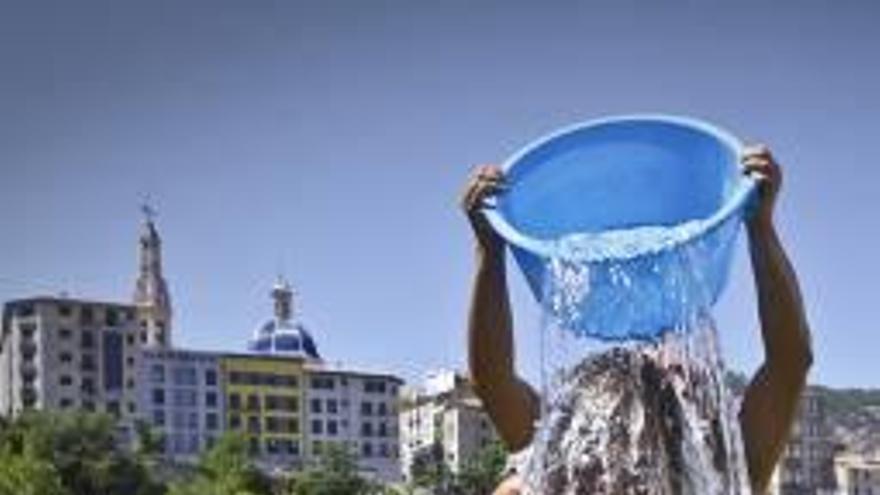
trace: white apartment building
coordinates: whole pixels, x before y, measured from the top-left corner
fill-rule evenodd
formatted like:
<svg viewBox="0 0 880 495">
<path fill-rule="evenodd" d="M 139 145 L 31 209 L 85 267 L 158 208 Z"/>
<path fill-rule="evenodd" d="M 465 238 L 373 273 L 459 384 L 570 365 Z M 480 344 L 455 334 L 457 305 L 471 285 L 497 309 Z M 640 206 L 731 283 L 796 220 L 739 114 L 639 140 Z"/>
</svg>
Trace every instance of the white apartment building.
<svg viewBox="0 0 880 495">
<path fill-rule="evenodd" d="M 305 394 L 306 400 L 306 424 L 307 452 L 312 459 L 317 458 L 326 444 L 334 443 L 345 446 L 355 454 L 360 470 L 367 475 L 388 482 L 400 481 L 402 477 L 400 461 L 398 401 L 402 380 L 390 375 L 371 373 L 333 367 L 319 362 L 310 362 L 305 367 L 308 384 Z"/>
<path fill-rule="evenodd" d="M 414 470 L 420 465 L 444 462 L 452 472 L 458 472 L 484 448 L 499 439 L 494 427 L 467 379 L 461 374 L 451 371 L 441 371 L 429 375 L 420 388 L 408 391 L 401 407 L 401 459 L 406 480 L 412 480 Z"/>
<path fill-rule="evenodd" d="M 774 495 L 822 495 L 833 493 L 835 485 L 833 468 L 835 448 L 827 419 L 824 405 L 816 389 L 808 387 L 803 394 L 797 415 L 791 431 L 789 441 L 775 471 L 770 493 Z"/>
<path fill-rule="evenodd" d="M 837 495 L 875 495 L 880 494 L 880 456 L 876 455 L 869 456 L 852 453 L 842 453 L 835 457 L 834 464 L 835 475 L 837 482 Z"/>
<path fill-rule="evenodd" d="M 124 421 L 137 415 L 136 376 L 141 343 L 139 336 L 138 312 L 136 306 L 108 302 L 80 300 L 63 297 L 38 297 L 11 301 L 4 305 L 0 346 L 0 412 L 5 416 L 14 416 L 27 409 L 65 410 L 76 409 L 109 413 Z"/>
<path fill-rule="evenodd" d="M 143 351 L 140 372 L 142 384 L 139 388 L 139 401 L 142 420 L 146 421 L 160 436 L 161 449 L 166 459 L 176 462 L 190 463 L 196 461 L 201 452 L 209 448 L 224 430 L 224 398 L 220 360 L 217 353 L 182 350 L 155 349 Z"/>
</svg>

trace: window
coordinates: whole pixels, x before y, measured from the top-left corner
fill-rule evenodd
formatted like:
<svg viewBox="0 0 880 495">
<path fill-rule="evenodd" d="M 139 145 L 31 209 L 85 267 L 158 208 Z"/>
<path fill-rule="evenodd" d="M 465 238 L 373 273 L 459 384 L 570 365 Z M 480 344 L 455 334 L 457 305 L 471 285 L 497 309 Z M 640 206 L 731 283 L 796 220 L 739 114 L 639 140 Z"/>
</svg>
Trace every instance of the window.
<svg viewBox="0 0 880 495">
<path fill-rule="evenodd" d="M 71 306 L 64 304 L 58 306 L 59 315 L 64 318 L 70 317 L 72 313 L 72 309 Z"/>
<path fill-rule="evenodd" d="M 368 442 L 364 442 L 362 445 L 362 456 L 366 458 L 372 457 L 373 453 L 372 444 Z"/>
<path fill-rule="evenodd" d="M 328 420 L 327 425 L 327 434 L 333 436 L 337 435 L 338 431 L 338 425 L 336 420 Z"/>
<path fill-rule="evenodd" d="M 133 402 L 128 402 L 127 405 L 127 409 L 130 414 L 132 414 L 136 413 L 137 409 L 136 404 Z"/>
<path fill-rule="evenodd" d="M 192 386 L 197 385 L 197 370 L 193 367 L 175 367 L 172 372 L 172 380 L 175 385 Z"/>
<path fill-rule="evenodd" d="M 383 402 L 378 404 L 378 415 L 383 416 L 387 415 L 387 407 L 386 403 Z"/>
<path fill-rule="evenodd" d="M 217 413 L 210 412 L 205 415 L 205 423 L 206 429 L 211 430 L 217 430 L 219 426 L 219 418 Z"/>
<path fill-rule="evenodd" d="M 105 324 L 110 327 L 114 327 L 118 325 L 119 321 L 118 314 L 116 310 L 111 308 L 107 308 L 105 312 Z"/>
<path fill-rule="evenodd" d="M 147 336 L 147 332 L 144 330 L 143 329 L 140 333 L 140 339 L 142 343 L 146 343 L 148 339 Z"/>
<path fill-rule="evenodd" d="M 256 411 L 260 410 L 260 397 L 254 394 L 252 394 L 247 396 L 247 409 L 251 411 Z"/>
<path fill-rule="evenodd" d="M 335 387 L 335 381 L 333 377 L 315 376 L 311 378 L 311 389 L 328 390 L 333 390 Z"/>
<path fill-rule="evenodd" d="M 381 443 L 379 447 L 379 451 L 380 457 L 386 458 L 389 457 L 389 452 L 388 445 L 384 443 Z"/>
<path fill-rule="evenodd" d="M 232 414 L 229 418 L 229 425 L 231 429 L 236 430 L 241 428 L 241 416 L 237 414 Z"/>
<path fill-rule="evenodd" d="M 230 372 L 229 377 L 229 383 L 232 384 L 239 384 L 243 383 L 243 376 L 241 372 Z"/>
<path fill-rule="evenodd" d="M 241 399 L 239 394 L 234 393 L 229 395 L 229 406 L 231 410 L 239 410 L 241 407 Z"/>
<path fill-rule="evenodd" d="M 290 418 L 286 420 L 286 428 L 290 434 L 298 434 L 300 429 L 299 426 L 299 420 L 295 418 Z"/>
<path fill-rule="evenodd" d="M 205 370 L 205 384 L 208 386 L 217 386 L 217 372 L 214 370 Z"/>
<path fill-rule="evenodd" d="M 132 356 L 128 356 L 126 359 L 126 363 L 128 367 L 134 367 L 135 365 L 135 358 Z"/>
<path fill-rule="evenodd" d="M 156 388 L 158 389 L 153 389 L 152 394 L 152 403 L 158 405 L 165 405 L 165 390 Z"/>
<path fill-rule="evenodd" d="M 361 414 L 365 416 L 368 416 L 372 415 L 373 411 L 372 403 L 366 401 L 361 403 Z"/>
<path fill-rule="evenodd" d="M 259 433 L 261 430 L 259 417 L 255 416 L 248 416 L 247 429 L 249 433 Z"/>
<path fill-rule="evenodd" d="M 83 354 L 81 358 L 81 370 L 85 372 L 90 372 L 96 370 L 95 360 L 93 355 L 89 354 Z"/>
<path fill-rule="evenodd" d="M 94 333 L 90 330 L 83 330 L 81 333 L 81 348 L 86 349 L 90 349 L 94 347 Z"/>
<path fill-rule="evenodd" d="M 276 455 L 280 452 L 280 447 L 277 439 L 267 439 L 265 443 L 266 443 L 266 450 L 267 454 L 272 455 Z"/>
<path fill-rule="evenodd" d="M 176 389 L 173 393 L 173 404 L 177 407 L 195 407 L 197 404 L 197 394 L 196 390 L 188 389 Z"/>
<path fill-rule="evenodd" d="M 165 411 L 161 409 L 153 410 L 153 424 L 160 427 L 165 426 L 166 420 Z"/>
<path fill-rule="evenodd" d="M 327 412 L 331 414 L 336 414 L 338 411 L 338 404 L 336 399 L 328 399 L 326 405 Z"/>
<path fill-rule="evenodd" d="M 89 400 L 85 400 L 87 401 L 83 401 L 82 407 L 84 411 L 91 412 L 95 411 L 96 407 L 94 402 Z"/>
<path fill-rule="evenodd" d="M 372 423 L 371 423 L 365 422 L 367 423 L 362 423 L 361 428 L 361 436 L 366 437 L 372 437 L 373 435 L 373 427 Z"/>
<path fill-rule="evenodd" d="M 72 354 L 69 352 L 63 352 L 59 354 L 59 358 L 60 362 L 65 363 L 70 363 L 72 360 Z"/>
<path fill-rule="evenodd" d="M 72 336 L 72 332 L 70 329 L 66 328 L 61 328 L 59 331 L 59 337 L 62 339 L 67 340 L 71 338 Z"/>
<path fill-rule="evenodd" d="M 150 381 L 154 383 L 165 383 L 165 369 L 164 365 L 160 364 L 153 364 L 150 368 Z"/>
<path fill-rule="evenodd" d="M 126 335 L 126 344 L 129 346 L 134 346 L 135 344 L 135 338 L 134 334 L 130 334 Z"/>
<path fill-rule="evenodd" d="M 90 395 L 95 393 L 95 388 L 94 379 L 90 377 L 83 377 L 81 380 L 81 390 L 85 393 Z"/>
<path fill-rule="evenodd" d="M 366 380 L 363 384 L 363 389 L 365 393 L 386 393 L 386 385 L 384 381 L 378 380 Z"/>
<path fill-rule="evenodd" d="M 198 413 L 194 412 L 189 412 L 187 420 L 187 427 L 190 429 L 198 429 L 199 427 Z"/>
<path fill-rule="evenodd" d="M 94 314 L 92 306 L 83 306 L 80 311 L 80 323 L 84 325 L 91 325 L 94 321 Z"/>
<path fill-rule="evenodd" d="M 387 424 L 385 422 L 381 422 L 378 426 L 378 436 L 380 437 L 384 437 L 388 436 Z"/>
<path fill-rule="evenodd" d="M 68 386 L 72 385 L 72 377 L 69 375 L 61 375 L 59 381 L 60 385 L 63 386 Z"/>
<path fill-rule="evenodd" d="M 311 412 L 314 413 L 321 413 L 322 411 L 322 404 L 320 399 L 312 399 L 311 402 Z"/>
<path fill-rule="evenodd" d="M 217 397 L 218 397 L 216 392 L 207 392 L 205 395 L 205 403 L 206 407 L 210 407 L 212 408 L 217 407 Z"/>
<path fill-rule="evenodd" d="M 311 430 L 312 434 L 322 434 L 323 432 L 323 424 L 321 420 L 312 420 L 311 425 Z"/>
<path fill-rule="evenodd" d="M 270 416 L 266 418 L 266 428 L 267 432 L 274 433 L 278 433 L 281 427 L 281 423 L 279 422 L 278 418 Z"/>
<path fill-rule="evenodd" d="M 120 412 L 120 403 L 117 401 L 111 401 L 106 404 L 106 411 L 110 414 L 114 415 L 115 416 L 119 416 Z"/>
<path fill-rule="evenodd" d="M 72 407 L 73 403 L 72 399 L 66 398 L 62 398 L 59 403 L 59 407 L 62 409 L 66 409 Z"/>
</svg>

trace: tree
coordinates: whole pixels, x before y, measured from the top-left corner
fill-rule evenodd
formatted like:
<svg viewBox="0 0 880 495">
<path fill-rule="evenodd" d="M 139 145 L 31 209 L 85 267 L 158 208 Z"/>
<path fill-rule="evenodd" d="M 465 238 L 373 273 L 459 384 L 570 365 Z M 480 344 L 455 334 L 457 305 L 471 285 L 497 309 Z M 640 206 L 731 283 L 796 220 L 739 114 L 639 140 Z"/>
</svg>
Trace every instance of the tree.
<svg viewBox="0 0 880 495">
<path fill-rule="evenodd" d="M 271 491 L 271 481 L 258 470 L 248 453 L 248 442 L 244 435 L 233 433 L 227 433 L 208 451 L 203 454 L 194 476 L 181 482 L 172 483 L 168 495 L 269 495 Z"/>
<path fill-rule="evenodd" d="M 458 476 L 458 485 L 463 493 L 474 495 L 491 494 L 502 480 L 507 460 L 507 453 L 504 447 L 498 442 L 494 442 L 485 447 L 472 459 L 466 462 Z"/>
<path fill-rule="evenodd" d="M 69 493 L 73 495 L 154 495 L 163 493 L 163 487 L 152 479 L 146 467 L 118 446 L 114 433 L 115 421 L 107 415 L 76 413 L 27 412 L 3 427 L 0 437 L 0 451 L 3 455 L 5 468 L 0 475 L 7 486 L 21 486 L 19 494 L 29 489 L 16 480 L 28 479 L 30 483 L 42 483 L 36 493 L 57 493 L 56 484 L 63 490 L 59 493 Z"/>
<path fill-rule="evenodd" d="M 359 474 L 355 460 L 347 448 L 332 444 L 327 444 L 318 463 L 294 477 L 292 485 L 292 495 L 365 495 L 381 493 L 382 488 L 366 479 Z"/>
<path fill-rule="evenodd" d="M 0 495 L 69 495 L 68 491 L 63 487 L 60 477 L 52 465 L 42 460 L 29 458 L 3 451 L 0 455 Z"/>
</svg>

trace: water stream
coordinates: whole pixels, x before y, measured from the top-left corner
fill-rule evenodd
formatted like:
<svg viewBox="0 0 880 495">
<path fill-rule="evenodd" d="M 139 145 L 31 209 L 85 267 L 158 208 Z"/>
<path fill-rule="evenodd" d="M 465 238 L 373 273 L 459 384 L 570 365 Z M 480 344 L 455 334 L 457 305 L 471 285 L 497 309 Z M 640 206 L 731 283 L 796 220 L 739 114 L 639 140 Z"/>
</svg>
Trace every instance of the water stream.
<svg viewBox="0 0 880 495">
<path fill-rule="evenodd" d="M 644 257 L 634 264 L 632 254 L 648 248 L 660 253 L 683 232 L 659 227 L 651 227 L 594 235 L 573 236 L 562 241 L 558 256 L 549 262 L 541 333 L 543 414 L 521 473 L 528 494 L 742 495 L 750 493 L 735 405 L 724 385 L 724 367 L 715 326 L 710 314 L 711 296 L 703 276 L 705 251 L 698 243 L 667 252 L 664 256 Z M 613 339 L 603 339 L 595 325 L 623 312 L 628 325 L 640 321 L 640 302 L 668 306 L 679 318 L 675 326 L 653 333 L 621 334 L 624 327 L 614 330 Z M 596 283 L 613 285 L 601 301 L 587 301 Z M 646 271 L 662 281 L 646 290 L 635 279 Z M 608 313 L 600 319 L 589 311 Z M 597 270 L 596 259 L 604 260 Z"/>
</svg>

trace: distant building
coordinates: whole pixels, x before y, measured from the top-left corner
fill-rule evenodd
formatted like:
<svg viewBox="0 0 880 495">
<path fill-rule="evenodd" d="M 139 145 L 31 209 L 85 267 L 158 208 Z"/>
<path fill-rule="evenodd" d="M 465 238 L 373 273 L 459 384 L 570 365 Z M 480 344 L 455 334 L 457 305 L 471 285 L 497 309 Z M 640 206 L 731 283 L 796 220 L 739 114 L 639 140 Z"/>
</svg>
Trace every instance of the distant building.
<svg viewBox="0 0 880 495">
<path fill-rule="evenodd" d="M 221 379 L 220 358 L 214 353 L 182 350 L 157 349 L 143 351 L 140 370 L 139 404 L 140 418 L 152 427 L 160 436 L 162 452 L 167 460 L 178 462 L 194 462 L 202 451 L 210 447 L 224 431 L 225 398 Z"/>
<path fill-rule="evenodd" d="M 399 394 L 403 381 L 392 375 L 338 368 L 322 363 L 310 362 L 305 364 L 308 378 L 307 402 L 309 452 L 313 457 L 319 455 L 328 444 L 346 446 L 354 454 L 363 473 L 376 479 L 396 482 L 402 479 L 399 443 Z"/>
<path fill-rule="evenodd" d="M 6 416 L 14 416 L 27 409 L 50 409 L 55 410 L 76 409 L 109 413 L 127 422 L 137 415 L 136 383 L 141 346 L 138 308 L 132 305 L 100 301 L 77 300 L 68 298 L 38 297 L 7 302 L 3 308 L 2 334 L 0 338 L 0 412 Z"/>
<path fill-rule="evenodd" d="M 834 465 L 835 445 L 833 440 L 824 405 L 820 396 L 814 388 L 808 387 L 803 394 L 795 422 L 792 427 L 789 441 L 777 466 L 772 495 L 822 495 L 835 493 Z"/>
<path fill-rule="evenodd" d="M 138 363 L 142 349 L 167 347 L 170 343 L 171 301 L 161 269 L 161 242 L 150 215 L 145 220 L 139 248 L 140 269 L 133 304 L 76 299 L 64 297 L 41 297 L 15 300 L 4 304 L 0 342 L 0 412 L 5 415 L 16 415 L 24 409 L 64 409 L 77 408 L 87 411 L 107 412 L 127 422 L 138 414 L 137 405 Z"/>
<path fill-rule="evenodd" d="M 207 352 L 173 348 L 171 298 L 162 272 L 161 241 L 150 209 L 144 208 L 145 219 L 139 241 L 139 271 L 132 303 L 82 300 L 64 297 L 42 297 L 13 300 L 3 305 L 0 335 L 0 416 L 15 416 L 28 409 L 56 410 L 75 409 L 108 413 L 118 418 L 120 442 L 129 445 L 136 421 L 148 424 L 158 433 L 164 459 L 171 463 L 191 463 L 225 431 L 236 431 L 245 435 L 260 466 L 273 474 L 297 469 L 316 460 L 330 443 L 349 448 L 363 473 L 382 481 L 400 481 L 398 398 L 403 381 L 392 375 L 332 366 L 323 361 L 314 340 L 294 310 L 292 289 L 281 279 L 272 289 L 274 313 L 270 320 L 257 328 L 247 346 L 248 352 Z"/>
<path fill-rule="evenodd" d="M 488 416 L 466 377 L 451 370 L 430 374 L 420 389 L 408 391 L 403 403 L 401 413 L 401 432 L 402 460 L 405 477 L 410 481 L 418 469 L 426 464 L 443 463 L 453 472 L 458 472 L 484 448 L 499 439 Z"/>
<path fill-rule="evenodd" d="M 841 453 L 834 459 L 834 469 L 837 482 L 837 489 L 834 493 L 838 495 L 873 495 L 880 494 L 880 455 L 867 456 L 853 453 Z"/>
</svg>

